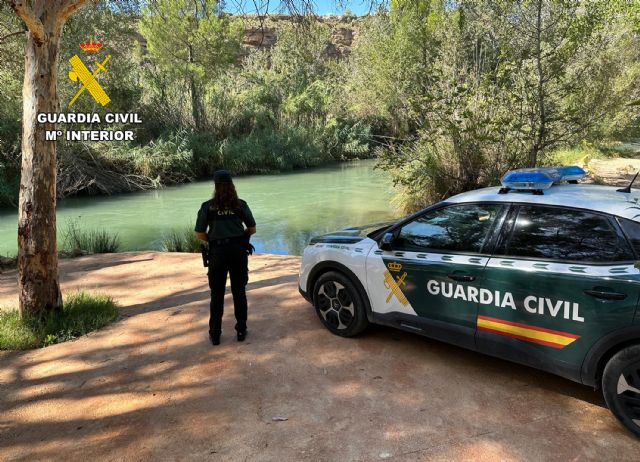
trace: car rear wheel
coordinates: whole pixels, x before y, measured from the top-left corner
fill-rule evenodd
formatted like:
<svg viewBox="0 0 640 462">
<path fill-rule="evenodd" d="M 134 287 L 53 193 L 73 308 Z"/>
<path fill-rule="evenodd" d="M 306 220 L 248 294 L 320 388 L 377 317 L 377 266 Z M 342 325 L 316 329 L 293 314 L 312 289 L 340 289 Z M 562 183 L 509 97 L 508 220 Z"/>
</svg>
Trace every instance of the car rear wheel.
<svg viewBox="0 0 640 462">
<path fill-rule="evenodd" d="M 611 358 L 604 369 L 602 381 L 603 395 L 609 408 L 622 424 L 634 433 L 640 437 L 640 345 L 635 345 L 622 349 Z"/>
<path fill-rule="evenodd" d="M 364 303 L 359 292 L 350 279 L 340 273 L 331 271 L 320 276 L 314 285 L 313 298 L 314 306 L 321 321 L 334 334 L 346 337 L 354 336 L 362 332 L 368 325 Z"/>
</svg>

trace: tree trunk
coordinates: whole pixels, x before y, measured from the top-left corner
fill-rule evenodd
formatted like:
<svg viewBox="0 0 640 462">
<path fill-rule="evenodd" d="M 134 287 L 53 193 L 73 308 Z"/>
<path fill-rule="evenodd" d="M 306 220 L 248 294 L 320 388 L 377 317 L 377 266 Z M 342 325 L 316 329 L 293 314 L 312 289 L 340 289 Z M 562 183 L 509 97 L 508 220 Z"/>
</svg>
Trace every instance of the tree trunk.
<svg viewBox="0 0 640 462">
<path fill-rule="evenodd" d="M 18 238 L 19 298 L 21 315 L 40 317 L 62 309 L 62 299 L 59 286 L 56 232 L 56 142 L 45 140 L 45 130 L 56 130 L 52 124 L 38 124 L 37 113 L 58 112 L 57 77 L 59 43 L 62 27 L 59 20 L 48 18 L 45 12 L 43 24 L 46 39 L 41 43 L 29 32 L 25 55 L 25 72 L 23 92 L 22 164 L 19 203 Z"/>
<path fill-rule="evenodd" d="M 189 78 L 191 98 L 192 108 L 192 114 L 194 121 L 195 128 L 199 131 L 202 127 L 202 120 L 201 97 L 199 93 L 199 89 L 197 83 L 193 74 L 193 70 L 190 70 L 190 74 Z M 191 65 L 194 62 L 192 45 L 188 45 L 188 61 Z"/>
<path fill-rule="evenodd" d="M 194 77 L 190 75 L 190 88 L 192 107 L 192 114 L 194 121 L 195 128 L 199 131 L 202 127 L 202 117 L 200 97 L 199 90 L 196 82 Z"/>
<path fill-rule="evenodd" d="M 542 16 L 543 0 L 538 0 L 537 7 L 536 34 L 536 55 L 537 87 L 538 99 L 537 103 L 538 109 L 538 128 L 535 141 L 530 154 L 529 167 L 535 167 L 538 159 L 539 153 L 543 150 L 546 136 L 546 123 L 545 100 L 544 74 L 542 67 L 542 49 L 541 45 L 542 39 Z"/>
</svg>

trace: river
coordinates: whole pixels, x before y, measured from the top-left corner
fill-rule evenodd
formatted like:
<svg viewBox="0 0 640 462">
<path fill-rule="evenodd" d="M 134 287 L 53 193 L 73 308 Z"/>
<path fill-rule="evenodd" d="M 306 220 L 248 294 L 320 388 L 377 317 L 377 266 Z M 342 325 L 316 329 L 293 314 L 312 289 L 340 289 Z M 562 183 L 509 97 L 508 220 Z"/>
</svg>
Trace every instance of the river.
<svg viewBox="0 0 640 462">
<path fill-rule="evenodd" d="M 291 173 L 240 177 L 234 180 L 240 197 L 249 203 L 257 223 L 258 233 L 251 239 L 259 253 L 300 255 L 310 237 L 342 228 L 390 220 L 398 216 L 390 202 L 393 192 L 390 180 L 381 172 L 373 169 L 375 161 L 368 160 L 344 163 Z M 106 229 L 119 235 L 123 250 L 162 250 L 162 237 L 173 229 L 192 228 L 199 205 L 212 195 L 213 181 L 203 181 L 151 191 L 108 196 L 66 198 L 58 203 L 58 230 L 63 230 L 70 219 L 77 220 L 80 226 L 87 229 Z M 17 212 L 13 209 L 0 209 L 0 255 L 16 255 Z"/>
</svg>

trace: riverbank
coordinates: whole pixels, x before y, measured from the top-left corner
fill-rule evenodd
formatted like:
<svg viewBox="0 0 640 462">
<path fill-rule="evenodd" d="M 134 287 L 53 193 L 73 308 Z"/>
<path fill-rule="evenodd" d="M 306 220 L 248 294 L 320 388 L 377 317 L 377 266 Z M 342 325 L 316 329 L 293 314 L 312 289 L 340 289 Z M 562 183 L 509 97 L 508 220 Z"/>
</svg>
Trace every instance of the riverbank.
<svg viewBox="0 0 640 462">
<path fill-rule="evenodd" d="M 260 253 L 300 255 L 311 237 L 348 227 L 392 220 L 401 214 L 390 204 L 394 190 L 390 179 L 374 168 L 375 160 L 363 160 L 336 164 L 288 173 L 237 177 L 234 181 L 240 197 L 248 202 L 258 225 L 258 232 L 251 240 Z M 60 249 L 65 231 L 73 223 L 79 230 L 106 230 L 110 235 L 118 234 L 122 251 L 141 250 L 162 250 L 165 238 L 176 231 L 193 230 L 197 211 L 202 203 L 212 196 L 214 183 L 210 180 L 169 187 L 158 190 L 110 196 L 68 198 L 60 202 L 57 213 Z M 15 255 L 17 247 L 17 215 L 16 210 L 0 210 L 0 255 Z"/>
<path fill-rule="evenodd" d="M 323 128 L 289 127 L 274 131 L 257 130 L 247 135 L 219 139 L 210 133 L 198 133 L 181 130 L 166 134 L 145 144 L 133 143 L 94 142 L 88 143 L 58 142 L 58 166 L 56 191 L 59 199 L 80 196 L 105 196 L 158 189 L 211 178 L 215 171 L 224 168 L 239 176 L 297 171 L 341 162 L 374 158 L 370 132 L 357 133 L 343 140 L 344 134 L 332 132 L 345 128 L 333 126 Z M 0 151 L 0 206 L 17 207 L 20 169 L 17 155 L 12 162 L 2 162 L 3 157 Z"/>
<path fill-rule="evenodd" d="M 2 427 L 0 445 L 5 460 L 274 460 L 499 460 L 540 460 L 563 459 L 635 460 L 639 441 L 620 426 L 606 408 L 599 393 L 581 385 L 531 369 L 389 328 L 374 328 L 353 340 L 334 336 L 323 327 L 311 306 L 296 292 L 300 258 L 258 254 L 250 258 L 249 299 L 249 336 L 243 345 L 234 341 L 231 293 L 227 293 L 222 344 L 214 349 L 207 338 L 209 291 L 198 255 L 139 252 L 88 256 L 61 262 L 61 282 L 65 292 L 81 288 L 110 295 L 120 304 L 120 318 L 108 327 L 73 341 L 27 352 L 0 352 Z M 5 306 L 17 299 L 15 272 L 0 275 L 0 305 Z"/>
</svg>

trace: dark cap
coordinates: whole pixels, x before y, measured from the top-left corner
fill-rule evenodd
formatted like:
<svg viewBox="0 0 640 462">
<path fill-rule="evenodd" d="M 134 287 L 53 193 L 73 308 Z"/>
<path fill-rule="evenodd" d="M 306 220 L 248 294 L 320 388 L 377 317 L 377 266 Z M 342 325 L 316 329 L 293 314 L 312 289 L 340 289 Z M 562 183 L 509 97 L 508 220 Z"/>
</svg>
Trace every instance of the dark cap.
<svg viewBox="0 0 640 462">
<path fill-rule="evenodd" d="M 227 183 L 232 181 L 231 174 L 226 170 L 219 170 L 214 173 L 214 183 Z"/>
</svg>

